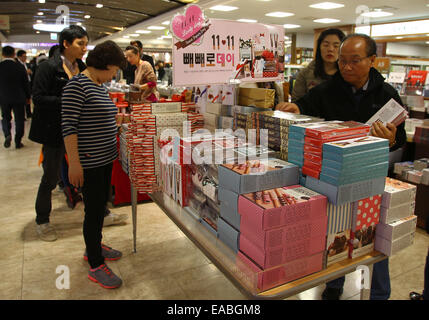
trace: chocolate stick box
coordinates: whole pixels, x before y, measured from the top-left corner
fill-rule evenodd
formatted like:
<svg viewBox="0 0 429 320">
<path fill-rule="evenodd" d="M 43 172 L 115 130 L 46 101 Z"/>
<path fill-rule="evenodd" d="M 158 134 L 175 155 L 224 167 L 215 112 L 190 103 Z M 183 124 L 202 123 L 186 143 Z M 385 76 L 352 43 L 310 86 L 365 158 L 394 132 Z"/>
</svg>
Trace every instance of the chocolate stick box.
<svg viewBox="0 0 429 320">
<path fill-rule="evenodd" d="M 306 128 L 306 136 L 312 137 L 320 139 L 324 139 L 336 137 L 356 135 L 359 134 L 368 134 L 370 130 L 370 126 L 368 125 L 353 121 L 347 121 L 337 124 L 329 123 L 325 126 L 316 128 Z"/>
</svg>

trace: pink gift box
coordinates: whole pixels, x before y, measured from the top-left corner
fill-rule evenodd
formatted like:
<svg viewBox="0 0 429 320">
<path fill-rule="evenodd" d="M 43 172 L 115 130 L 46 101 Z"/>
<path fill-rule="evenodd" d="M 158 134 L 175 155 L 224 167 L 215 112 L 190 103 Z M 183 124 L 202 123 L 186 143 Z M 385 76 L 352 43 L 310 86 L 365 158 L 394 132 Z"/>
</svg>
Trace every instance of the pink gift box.
<svg viewBox="0 0 429 320">
<path fill-rule="evenodd" d="M 240 250 L 237 255 L 236 263 L 239 269 L 243 274 L 244 281 L 256 291 L 261 292 L 292 281 L 322 270 L 323 262 L 324 252 L 320 252 L 314 255 L 292 261 L 283 265 L 264 270 L 260 268 L 249 258 L 243 253 Z"/>
<path fill-rule="evenodd" d="M 238 211 L 241 216 L 245 217 L 245 221 L 249 224 L 249 228 L 266 230 L 274 228 L 293 224 L 312 219 L 322 218 L 327 216 L 327 198 L 324 196 L 310 190 L 299 185 L 295 185 L 289 187 L 279 188 L 275 190 L 266 190 L 259 193 L 258 192 L 241 195 L 238 202 Z M 284 201 L 288 202 L 284 204 Z"/>
</svg>

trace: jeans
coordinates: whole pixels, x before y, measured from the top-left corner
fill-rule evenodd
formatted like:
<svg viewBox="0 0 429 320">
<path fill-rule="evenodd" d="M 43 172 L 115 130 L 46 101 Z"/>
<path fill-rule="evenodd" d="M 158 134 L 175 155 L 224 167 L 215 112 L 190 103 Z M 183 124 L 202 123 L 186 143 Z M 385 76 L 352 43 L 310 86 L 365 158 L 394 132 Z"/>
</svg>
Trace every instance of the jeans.
<svg viewBox="0 0 429 320">
<path fill-rule="evenodd" d="M 371 300 L 388 300 L 390 296 L 391 292 L 390 280 L 389 269 L 389 265 L 388 258 L 375 264 L 374 263 L 372 277 L 370 297 Z M 327 288 L 333 288 L 340 289 L 344 287 L 345 277 L 341 277 L 326 283 Z"/>
<path fill-rule="evenodd" d="M 65 150 L 63 145 L 57 148 L 44 145 L 42 149 L 43 155 L 43 175 L 39 187 L 37 195 L 35 207 L 36 211 L 36 223 L 40 225 L 40 224 L 49 223 L 49 219 L 52 208 L 52 201 L 51 203 L 52 191 L 55 189 L 58 182 L 58 175 L 60 168 L 62 160 L 64 157 Z"/>
<path fill-rule="evenodd" d="M 424 280 L 423 300 L 429 300 L 429 250 L 428 248 L 428 253 L 426 258 Z"/>
<path fill-rule="evenodd" d="M 25 114 L 24 105 L 18 104 L 4 104 L 1 106 L 2 118 L 2 126 L 5 137 L 11 136 L 11 129 L 12 111 L 15 119 L 15 143 L 17 144 L 21 143 L 22 138 L 24 134 L 24 122 Z"/>
<path fill-rule="evenodd" d="M 111 180 L 111 176 L 113 163 L 104 166 L 91 169 L 84 169 L 84 184 L 82 189 L 84 205 L 85 205 L 85 216 L 83 226 L 83 234 L 86 246 L 88 261 L 91 267 L 92 268 L 96 268 L 104 263 L 104 258 L 102 254 L 101 242 L 102 238 L 102 231 L 107 202 L 109 197 L 109 192 Z"/>
</svg>

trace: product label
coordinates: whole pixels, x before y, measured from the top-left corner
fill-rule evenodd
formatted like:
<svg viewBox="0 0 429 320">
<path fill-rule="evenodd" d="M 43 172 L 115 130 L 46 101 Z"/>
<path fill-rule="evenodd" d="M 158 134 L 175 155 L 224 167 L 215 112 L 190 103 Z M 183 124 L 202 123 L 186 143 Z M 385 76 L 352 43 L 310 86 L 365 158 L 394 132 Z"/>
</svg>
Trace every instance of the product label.
<svg viewBox="0 0 429 320">
<path fill-rule="evenodd" d="M 181 102 L 173 102 L 171 103 L 152 103 L 152 112 L 153 114 L 164 113 L 181 112 Z"/>
</svg>

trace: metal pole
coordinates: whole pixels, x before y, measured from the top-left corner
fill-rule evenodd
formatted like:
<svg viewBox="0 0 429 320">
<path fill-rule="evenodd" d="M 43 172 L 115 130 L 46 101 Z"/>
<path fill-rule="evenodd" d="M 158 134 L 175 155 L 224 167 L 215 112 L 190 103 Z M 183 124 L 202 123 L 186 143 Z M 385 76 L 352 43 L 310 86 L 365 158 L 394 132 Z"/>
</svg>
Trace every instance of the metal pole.
<svg viewBox="0 0 429 320">
<path fill-rule="evenodd" d="M 131 182 L 131 195 L 132 209 L 132 213 L 133 233 L 133 243 L 134 253 L 136 253 L 136 240 L 137 234 L 136 236 L 137 228 L 137 192 L 135 188 Z"/>
</svg>

